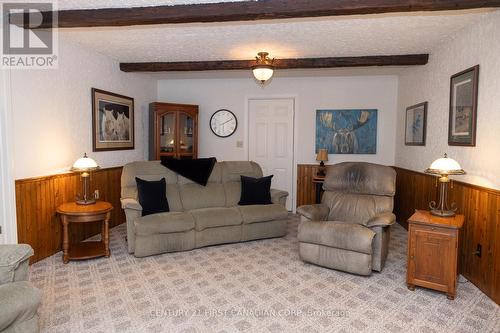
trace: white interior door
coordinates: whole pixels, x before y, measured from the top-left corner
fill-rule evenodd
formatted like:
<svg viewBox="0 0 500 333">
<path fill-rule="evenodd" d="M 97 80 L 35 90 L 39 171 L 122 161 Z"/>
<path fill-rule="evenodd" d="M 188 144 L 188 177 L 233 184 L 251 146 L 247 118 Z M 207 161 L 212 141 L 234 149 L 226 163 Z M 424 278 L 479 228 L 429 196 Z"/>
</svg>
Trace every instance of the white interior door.
<svg viewBox="0 0 500 333">
<path fill-rule="evenodd" d="M 288 191 L 289 194 L 286 205 L 288 210 L 292 210 L 293 180 L 293 159 L 294 103 L 294 99 L 251 99 L 248 106 L 249 114 L 249 159 L 258 163 L 262 168 L 264 176 L 270 175 L 274 175 L 272 181 L 272 188 Z"/>
</svg>

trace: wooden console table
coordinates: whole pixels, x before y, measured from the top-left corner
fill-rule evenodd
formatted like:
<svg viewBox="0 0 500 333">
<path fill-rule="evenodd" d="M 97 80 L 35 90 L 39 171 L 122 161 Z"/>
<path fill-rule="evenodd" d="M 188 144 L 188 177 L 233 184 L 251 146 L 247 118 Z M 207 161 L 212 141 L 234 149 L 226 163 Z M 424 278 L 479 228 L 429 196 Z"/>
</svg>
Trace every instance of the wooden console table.
<svg viewBox="0 0 500 333">
<path fill-rule="evenodd" d="M 103 256 L 110 257 L 109 242 L 109 223 L 111 212 L 113 208 L 109 202 L 99 201 L 94 204 L 88 205 L 79 205 L 74 202 L 67 203 L 60 205 L 56 212 L 60 214 L 63 227 L 63 262 L 67 264 L 70 260 L 81 259 L 88 259 Z M 69 223 L 87 223 L 89 222 L 102 222 L 101 241 L 91 241 L 81 242 L 77 244 L 69 244 Z"/>
<path fill-rule="evenodd" d="M 315 185 L 315 203 L 321 203 L 322 186 L 324 182 L 325 178 L 326 177 L 320 177 L 316 175 L 312 177 L 314 178 L 313 179 L 312 181 Z"/>
<path fill-rule="evenodd" d="M 408 252 L 407 285 L 410 290 L 414 290 L 416 285 L 444 292 L 450 300 L 455 299 L 458 272 L 457 269 L 459 232 L 464 222 L 464 215 L 457 215 L 453 217 L 441 217 L 432 215 L 429 211 L 417 210 L 408 220 L 409 225 L 408 240 Z"/>
</svg>

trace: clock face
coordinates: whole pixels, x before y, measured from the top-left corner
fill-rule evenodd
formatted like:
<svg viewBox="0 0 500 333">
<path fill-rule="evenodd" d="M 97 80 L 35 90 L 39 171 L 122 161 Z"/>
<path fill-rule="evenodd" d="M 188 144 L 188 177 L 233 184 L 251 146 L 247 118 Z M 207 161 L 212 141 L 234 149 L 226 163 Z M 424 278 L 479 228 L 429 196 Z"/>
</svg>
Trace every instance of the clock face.
<svg viewBox="0 0 500 333">
<path fill-rule="evenodd" d="M 226 109 L 222 109 L 215 112 L 212 116 L 210 120 L 210 128 L 214 134 L 220 137 L 228 137 L 236 131 L 237 127 L 237 119 L 235 115 L 230 111 Z"/>
</svg>

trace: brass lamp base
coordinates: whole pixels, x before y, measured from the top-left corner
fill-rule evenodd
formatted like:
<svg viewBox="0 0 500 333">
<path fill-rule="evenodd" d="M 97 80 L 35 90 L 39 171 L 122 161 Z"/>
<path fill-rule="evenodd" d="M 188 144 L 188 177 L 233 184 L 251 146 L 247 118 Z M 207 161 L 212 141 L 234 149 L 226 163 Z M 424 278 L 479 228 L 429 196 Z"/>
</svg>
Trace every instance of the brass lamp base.
<svg viewBox="0 0 500 333">
<path fill-rule="evenodd" d="M 457 208 L 454 202 L 449 207 L 447 202 L 448 194 L 448 186 L 449 180 L 447 176 L 443 176 L 439 178 L 440 188 L 439 202 L 431 201 L 429 204 L 430 211 L 432 215 L 443 217 L 450 217 L 455 216 Z"/>
<path fill-rule="evenodd" d="M 91 205 L 96 203 L 96 200 L 90 199 L 92 200 L 88 200 L 83 199 L 79 200 L 76 200 L 76 203 L 79 205 Z"/>
<path fill-rule="evenodd" d="M 326 176 L 325 171 L 325 165 L 323 161 L 322 162 L 321 160 L 320 165 L 318 169 L 317 176 L 320 177 L 324 177 Z"/>
<path fill-rule="evenodd" d="M 456 215 L 455 211 L 449 210 L 441 210 L 431 209 L 430 213 L 433 215 L 443 217 L 451 217 Z"/>
</svg>

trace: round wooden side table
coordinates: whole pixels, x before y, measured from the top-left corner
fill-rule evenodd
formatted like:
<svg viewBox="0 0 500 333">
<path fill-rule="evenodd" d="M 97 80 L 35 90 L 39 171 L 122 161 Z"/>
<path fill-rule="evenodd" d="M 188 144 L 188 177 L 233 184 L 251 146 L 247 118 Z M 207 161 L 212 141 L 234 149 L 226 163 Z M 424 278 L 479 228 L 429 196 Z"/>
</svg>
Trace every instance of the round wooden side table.
<svg viewBox="0 0 500 333">
<path fill-rule="evenodd" d="M 70 260 L 87 259 L 104 256 L 110 257 L 109 242 L 109 223 L 111 212 L 113 207 L 110 203 L 102 201 L 98 201 L 94 204 L 88 205 L 80 205 L 73 202 L 62 204 L 56 210 L 60 214 L 63 227 L 63 261 L 66 265 Z M 101 237 L 101 241 L 88 241 L 70 245 L 68 231 L 70 223 L 88 223 L 91 222 L 102 222 Z"/>
</svg>

